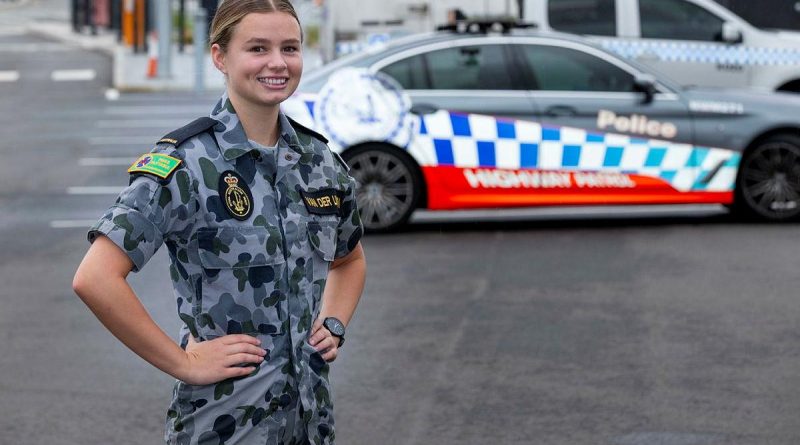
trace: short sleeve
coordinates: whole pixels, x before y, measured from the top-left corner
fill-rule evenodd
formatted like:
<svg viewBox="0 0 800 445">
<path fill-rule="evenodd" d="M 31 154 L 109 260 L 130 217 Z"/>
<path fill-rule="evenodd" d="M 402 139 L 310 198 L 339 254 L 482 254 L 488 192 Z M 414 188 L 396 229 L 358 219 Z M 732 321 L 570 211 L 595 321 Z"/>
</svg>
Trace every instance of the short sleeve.
<svg viewBox="0 0 800 445">
<path fill-rule="evenodd" d="M 349 181 L 342 204 L 340 221 L 337 229 L 336 258 L 341 258 L 347 255 L 355 249 L 363 234 L 363 229 L 355 195 L 356 183 L 354 179 L 348 176 Z"/>
<path fill-rule="evenodd" d="M 169 182 L 163 183 L 148 175 L 139 175 L 121 192 L 116 201 L 89 230 L 88 238 L 91 243 L 101 234 L 106 236 L 126 253 L 134 265 L 133 271 L 138 272 L 150 259 L 169 236 L 185 230 L 191 226 L 193 217 L 196 213 L 191 190 L 191 179 L 186 169 L 181 169 L 173 175 Z"/>
</svg>

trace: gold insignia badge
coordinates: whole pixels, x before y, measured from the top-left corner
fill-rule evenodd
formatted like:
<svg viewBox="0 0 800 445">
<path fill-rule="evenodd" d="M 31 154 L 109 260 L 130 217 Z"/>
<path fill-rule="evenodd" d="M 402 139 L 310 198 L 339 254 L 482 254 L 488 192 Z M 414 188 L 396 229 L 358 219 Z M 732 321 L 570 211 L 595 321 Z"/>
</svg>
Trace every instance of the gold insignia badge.
<svg viewBox="0 0 800 445">
<path fill-rule="evenodd" d="M 233 218 L 240 220 L 245 220 L 251 215 L 253 208 L 253 204 L 252 195 L 244 180 L 239 175 L 232 171 L 226 171 L 220 176 L 219 193 L 227 211 Z"/>
</svg>

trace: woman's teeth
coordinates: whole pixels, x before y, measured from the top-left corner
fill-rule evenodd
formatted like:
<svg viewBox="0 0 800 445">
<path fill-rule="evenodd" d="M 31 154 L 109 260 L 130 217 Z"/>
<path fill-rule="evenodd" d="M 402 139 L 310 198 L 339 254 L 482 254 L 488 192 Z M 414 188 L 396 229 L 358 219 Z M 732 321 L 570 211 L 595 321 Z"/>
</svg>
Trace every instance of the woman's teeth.
<svg viewBox="0 0 800 445">
<path fill-rule="evenodd" d="M 270 85 L 277 86 L 286 84 L 287 80 L 286 78 L 258 78 L 258 81 L 265 84 Z"/>
</svg>

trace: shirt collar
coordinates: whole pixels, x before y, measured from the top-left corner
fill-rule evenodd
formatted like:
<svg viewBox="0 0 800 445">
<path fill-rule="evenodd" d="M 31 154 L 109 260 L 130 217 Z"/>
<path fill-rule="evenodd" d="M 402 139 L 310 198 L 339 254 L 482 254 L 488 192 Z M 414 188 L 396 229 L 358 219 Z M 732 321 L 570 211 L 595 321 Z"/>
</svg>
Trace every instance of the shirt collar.
<svg viewBox="0 0 800 445">
<path fill-rule="evenodd" d="M 211 117 L 219 122 L 214 127 L 214 132 L 217 143 L 225 160 L 231 161 L 249 152 L 257 149 L 250 142 L 227 94 L 224 93 L 212 111 Z M 303 144 L 289 121 L 284 114 L 279 112 L 279 121 L 281 132 L 278 145 L 281 145 L 281 140 L 291 148 L 301 154 L 313 151 L 313 141 Z"/>
</svg>

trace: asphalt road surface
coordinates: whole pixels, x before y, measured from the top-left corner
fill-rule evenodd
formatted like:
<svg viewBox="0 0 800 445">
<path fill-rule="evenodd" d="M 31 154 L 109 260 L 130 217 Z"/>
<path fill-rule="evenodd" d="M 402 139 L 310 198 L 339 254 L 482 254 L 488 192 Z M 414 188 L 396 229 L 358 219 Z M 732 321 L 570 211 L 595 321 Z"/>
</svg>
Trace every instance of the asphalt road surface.
<svg viewBox="0 0 800 445">
<path fill-rule="evenodd" d="M 369 267 L 367 288 L 333 373 L 338 444 L 590 444 L 635 445 L 800 444 L 800 304 L 798 300 L 798 225 L 741 224 L 716 210 L 669 217 L 640 215 L 626 218 L 546 211 L 500 213 L 491 219 L 470 215 L 424 218 L 402 233 L 364 238 Z M 127 182 L 125 167 L 163 134 L 208 111 L 216 96 L 125 94 L 116 102 L 104 99 L 111 69 L 106 57 L 27 37 L 1 36 L 0 71 L 18 71 L 18 79 L 0 81 L 0 378 L 0 444 L 155 444 L 160 442 L 173 380 L 146 364 L 109 335 L 71 291 L 71 278 L 86 249 L 85 227 L 113 202 L 115 192 Z M 178 324 L 163 251 L 130 281 L 155 319 L 171 335 L 177 334 Z M 57 70 L 73 70 L 73 80 L 57 80 Z M 11 43 L 28 45 L 28 51 L 13 51 Z"/>
</svg>

